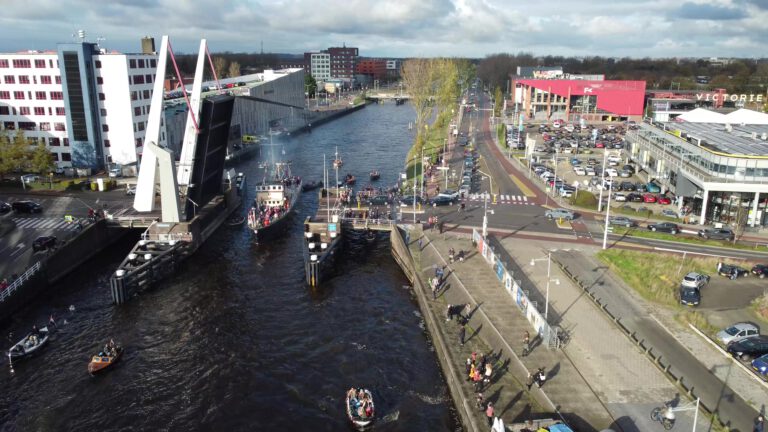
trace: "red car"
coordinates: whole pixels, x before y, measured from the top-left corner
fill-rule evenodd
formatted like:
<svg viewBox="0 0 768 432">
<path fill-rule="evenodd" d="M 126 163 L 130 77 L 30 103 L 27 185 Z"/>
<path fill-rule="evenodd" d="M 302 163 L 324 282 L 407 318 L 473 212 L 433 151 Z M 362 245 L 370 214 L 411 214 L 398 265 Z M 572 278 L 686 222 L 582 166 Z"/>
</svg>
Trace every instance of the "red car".
<svg viewBox="0 0 768 432">
<path fill-rule="evenodd" d="M 656 195 L 652 194 L 644 194 L 643 197 L 644 202 L 647 203 L 655 203 L 657 202 L 657 198 Z"/>
<path fill-rule="evenodd" d="M 658 204 L 667 205 L 671 204 L 671 199 L 667 197 L 663 196 L 661 197 L 659 197 L 657 201 Z"/>
<path fill-rule="evenodd" d="M 595 144 L 595 148 L 605 148 L 605 144 L 602 142 L 596 142 Z"/>
</svg>

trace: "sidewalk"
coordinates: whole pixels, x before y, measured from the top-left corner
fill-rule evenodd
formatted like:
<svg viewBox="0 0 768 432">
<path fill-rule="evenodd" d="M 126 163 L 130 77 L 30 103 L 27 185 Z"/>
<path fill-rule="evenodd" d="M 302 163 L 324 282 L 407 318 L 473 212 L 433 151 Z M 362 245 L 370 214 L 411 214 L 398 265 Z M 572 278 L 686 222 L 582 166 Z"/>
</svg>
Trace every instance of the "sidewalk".
<svg viewBox="0 0 768 432">
<path fill-rule="evenodd" d="M 541 346 L 535 347 L 532 353 L 521 361 L 516 357 L 521 347 L 522 336 L 525 331 L 535 332 L 482 257 L 471 250 L 471 244 L 468 237 L 458 237 L 427 232 L 420 252 L 417 240 L 412 240 L 411 249 L 413 256 L 420 265 L 424 279 L 434 276 L 434 265 L 447 265 L 445 258 L 450 247 L 470 252 L 464 263 L 457 262 L 445 268 L 448 275 L 445 287 L 434 304 L 433 312 L 445 314 L 447 304 L 462 305 L 469 303 L 474 307 L 467 329 L 468 342 L 476 343 L 478 338 L 500 357 L 497 366 L 505 372 L 486 394 L 491 394 L 496 400 L 497 413 L 508 423 L 526 420 L 532 409 L 529 402 L 521 407 L 521 401 L 532 398 L 547 411 L 558 410 L 570 425 L 580 431 L 600 430 L 609 427 L 617 427 L 608 410 L 563 351 L 552 351 Z M 542 366 L 546 368 L 548 379 L 541 391 L 533 387 L 530 393 L 520 384 L 526 382 L 528 371 Z M 451 361 L 460 367 L 475 347 L 455 347 Z M 448 340 L 457 340 L 457 325 L 449 322 L 444 331 Z M 466 398 L 475 398 L 468 388 Z M 629 432 L 634 429 L 624 429 Z"/>
</svg>

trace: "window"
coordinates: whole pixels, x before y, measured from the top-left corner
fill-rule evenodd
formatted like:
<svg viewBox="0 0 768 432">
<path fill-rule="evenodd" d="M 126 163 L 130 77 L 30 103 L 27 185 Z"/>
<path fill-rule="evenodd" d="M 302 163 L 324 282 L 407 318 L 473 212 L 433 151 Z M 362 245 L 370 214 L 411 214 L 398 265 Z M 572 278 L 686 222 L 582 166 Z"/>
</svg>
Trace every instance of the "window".
<svg viewBox="0 0 768 432">
<path fill-rule="evenodd" d="M 10 92 L 8 91 L 0 91 L 0 100 L 3 99 L 7 100 L 10 99 Z"/>
<path fill-rule="evenodd" d="M 48 115 L 51 116 L 53 115 L 53 112 L 51 107 L 48 107 Z"/>
<path fill-rule="evenodd" d="M 15 91 L 14 94 L 14 99 L 21 100 L 25 99 L 25 96 L 23 91 Z"/>
<path fill-rule="evenodd" d="M 18 76 L 19 84 L 30 84 L 29 76 L 27 75 L 20 75 Z"/>
<path fill-rule="evenodd" d="M 15 124 L 15 122 L 4 122 L 4 129 L 7 130 L 14 130 L 16 129 Z"/>
<path fill-rule="evenodd" d="M 129 62 L 129 66 L 131 69 L 135 69 L 136 67 L 136 60 L 134 59 L 130 59 Z"/>
<path fill-rule="evenodd" d="M 105 95 L 104 93 L 100 93 L 99 92 L 98 97 L 100 101 L 104 101 L 105 99 Z"/>
<path fill-rule="evenodd" d="M 53 91 L 54 92 L 50 92 L 50 99 L 53 100 L 63 100 L 63 92 Z"/>
<path fill-rule="evenodd" d="M 0 115 L 9 115 L 10 113 L 9 107 L 7 106 L 0 106 Z"/>
<path fill-rule="evenodd" d="M 45 68 L 45 60 L 43 59 L 36 59 L 35 62 L 35 68 Z"/>
<path fill-rule="evenodd" d="M 5 84 L 15 84 L 15 77 L 12 75 L 6 75 L 5 74 L 4 79 Z"/>
<path fill-rule="evenodd" d="M 100 69 L 102 67 L 101 62 L 100 60 L 95 60 L 94 65 L 96 69 Z"/>
<path fill-rule="evenodd" d="M 102 127 L 102 131 L 104 132 L 108 132 L 109 130 L 109 128 L 107 124 L 103 124 Z"/>
<path fill-rule="evenodd" d="M 107 110 L 103 108 L 101 108 L 100 111 L 101 116 L 103 117 L 107 116 Z"/>
<path fill-rule="evenodd" d="M 40 83 L 43 84 L 52 84 L 52 81 L 51 76 L 50 76 L 42 75 L 44 76 L 40 76 Z"/>
<path fill-rule="evenodd" d="M 143 68 L 146 66 L 144 66 L 145 64 L 144 59 L 139 59 L 138 62 L 138 66 L 139 68 Z"/>
<path fill-rule="evenodd" d="M 57 84 L 61 84 L 61 77 L 59 76 L 55 76 L 55 83 Z"/>
<path fill-rule="evenodd" d="M 62 161 L 71 161 L 71 154 L 69 153 L 61 153 Z"/>
<path fill-rule="evenodd" d="M 144 131 L 145 127 L 145 123 L 143 122 L 139 122 L 138 125 L 138 131 Z"/>
<path fill-rule="evenodd" d="M 96 77 L 96 80 L 97 84 L 103 84 L 103 77 Z"/>
<path fill-rule="evenodd" d="M 43 107 L 34 107 L 35 116 L 36 115 L 45 115 L 45 108 Z"/>
<path fill-rule="evenodd" d="M 138 96 L 138 93 L 136 91 L 132 91 L 134 92 L 131 92 L 131 100 L 133 101 L 137 100 Z"/>
<path fill-rule="evenodd" d="M 104 147 L 110 147 L 110 140 L 106 139 L 104 141 Z"/>
<path fill-rule="evenodd" d="M 65 124 L 60 122 L 56 122 L 55 124 L 54 122 L 54 130 L 57 131 L 65 131 Z"/>
<path fill-rule="evenodd" d="M 36 91 L 35 94 L 35 98 L 38 100 L 46 100 L 47 98 L 46 92 L 44 91 Z"/>
<path fill-rule="evenodd" d="M 56 107 L 56 115 L 61 116 L 65 116 L 66 114 L 65 108 L 63 107 Z"/>
<path fill-rule="evenodd" d="M 53 60 L 51 59 L 49 59 L 49 68 L 53 68 L 54 67 L 53 64 Z M 57 62 L 57 68 L 58 66 L 58 60 Z"/>
<path fill-rule="evenodd" d="M 156 61 L 155 59 L 151 59 L 150 62 L 151 68 L 156 68 Z M 0 67 L 2 67 L 1 64 Z"/>
<path fill-rule="evenodd" d="M 60 159 L 59 154 L 57 153 L 52 153 L 53 160 L 55 161 L 59 161 Z"/>
<path fill-rule="evenodd" d="M 136 147 L 142 147 L 142 138 L 136 138 L 135 141 Z"/>
<path fill-rule="evenodd" d="M 142 75 L 134 75 L 133 78 L 133 84 L 144 84 L 144 76 Z"/>
<path fill-rule="evenodd" d="M 13 67 L 16 68 L 31 68 L 31 61 L 28 59 L 14 59 L 13 61 L 12 59 Z"/>
<path fill-rule="evenodd" d="M 19 129 L 23 130 L 32 131 L 36 130 L 38 125 L 34 122 L 19 122 Z"/>
<path fill-rule="evenodd" d="M 145 75 L 145 80 L 147 84 L 151 84 L 153 82 L 152 79 L 152 75 Z"/>
<path fill-rule="evenodd" d="M 69 146 L 69 139 L 67 138 L 63 138 L 63 145 L 65 146 Z"/>
<path fill-rule="evenodd" d="M 30 115 L 30 111 L 31 112 L 29 107 L 19 107 L 19 115 Z"/>
<path fill-rule="evenodd" d="M 150 90 L 144 90 L 143 93 L 143 99 L 147 100 L 151 98 L 151 94 Z"/>
<path fill-rule="evenodd" d="M 8 68 L 9 66 L 8 60 L 7 59 L 3 59 L 1 60 L 0 61 L 0 68 Z"/>
<path fill-rule="evenodd" d="M 141 107 L 134 107 L 134 115 L 136 116 L 140 116 L 141 114 Z"/>
<path fill-rule="evenodd" d="M 41 122 L 40 125 L 40 130 L 43 131 L 49 131 L 51 130 L 51 126 L 49 122 Z"/>
</svg>

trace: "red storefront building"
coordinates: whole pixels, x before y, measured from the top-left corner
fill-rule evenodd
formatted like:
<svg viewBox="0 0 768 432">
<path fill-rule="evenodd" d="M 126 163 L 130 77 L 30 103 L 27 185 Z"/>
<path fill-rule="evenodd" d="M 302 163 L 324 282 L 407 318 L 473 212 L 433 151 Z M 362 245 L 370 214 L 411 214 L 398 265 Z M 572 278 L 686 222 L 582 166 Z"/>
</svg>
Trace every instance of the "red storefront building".
<svg viewBox="0 0 768 432">
<path fill-rule="evenodd" d="M 374 80 L 380 80 L 385 78 L 387 74 L 387 61 L 380 59 L 367 59 L 363 60 L 359 60 L 357 64 L 357 69 L 355 73 L 370 76 Z"/>
<path fill-rule="evenodd" d="M 518 110 L 528 119 L 547 121 L 557 119 L 572 121 L 584 120 L 589 121 L 641 120 L 643 115 L 646 81 L 592 80 L 528 79 L 518 79 L 514 81 L 515 94 L 513 98 Z"/>
</svg>

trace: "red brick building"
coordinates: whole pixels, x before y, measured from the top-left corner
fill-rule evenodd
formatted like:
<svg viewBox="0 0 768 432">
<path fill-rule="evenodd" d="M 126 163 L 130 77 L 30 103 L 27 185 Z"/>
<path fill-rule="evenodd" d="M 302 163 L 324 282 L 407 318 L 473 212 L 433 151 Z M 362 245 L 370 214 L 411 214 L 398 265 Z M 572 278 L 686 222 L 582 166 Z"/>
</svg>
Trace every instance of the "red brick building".
<svg viewBox="0 0 768 432">
<path fill-rule="evenodd" d="M 354 78 L 354 75 L 358 58 L 358 48 L 346 47 L 331 47 L 326 50 L 330 54 L 331 68 L 331 78 L 346 78 L 350 79 Z"/>
<path fill-rule="evenodd" d="M 356 73 L 369 76 L 376 80 L 385 78 L 387 74 L 387 61 L 380 59 L 367 59 L 363 60 L 359 60 L 356 69 Z"/>
</svg>

